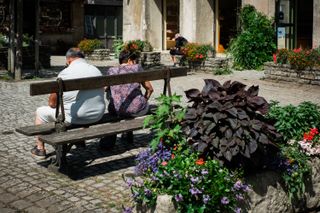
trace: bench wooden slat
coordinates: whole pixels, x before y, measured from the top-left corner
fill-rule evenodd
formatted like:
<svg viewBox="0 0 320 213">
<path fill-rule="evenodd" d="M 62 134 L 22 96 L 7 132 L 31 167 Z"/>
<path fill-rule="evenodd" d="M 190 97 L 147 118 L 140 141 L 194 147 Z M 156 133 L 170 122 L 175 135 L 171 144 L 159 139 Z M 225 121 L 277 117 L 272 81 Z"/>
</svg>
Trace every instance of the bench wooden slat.
<svg viewBox="0 0 320 213">
<path fill-rule="evenodd" d="M 79 141 L 102 137 L 104 136 L 116 134 L 141 129 L 143 126 L 144 117 L 140 117 L 135 119 L 128 120 L 124 120 L 120 122 L 103 124 L 95 126 L 90 126 L 89 128 L 81 129 L 77 129 L 59 133 L 55 133 L 48 135 L 43 135 L 39 136 L 40 141 L 53 145 L 60 145 L 70 143 L 74 143 Z"/>
<path fill-rule="evenodd" d="M 49 122 L 51 123 L 40 124 L 42 125 L 36 125 L 20 127 L 16 128 L 15 130 L 20 133 L 25 135 L 30 136 L 41 134 L 47 134 L 51 133 L 55 131 L 55 123 L 53 122 Z"/>
<path fill-rule="evenodd" d="M 55 126 L 54 122 L 49 122 L 51 123 L 46 123 L 39 125 L 33 125 L 21 127 L 16 128 L 15 130 L 20 133 L 29 136 L 40 135 L 45 134 L 49 134 L 53 132 L 55 132 Z M 119 121 L 122 120 L 117 117 L 109 114 L 110 113 L 105 113 L 102 119 L 99 121 L 95 123 L 88 125 L 73 125 L 67 126 L 67 130 L 78 128 L 81 128 L 85 126 L 88 126 L 111 122 Z M 155 112 L 157 108 L 157 106 L 152 104 L 150 106 L 149 113 L 151 114 Z"/>
<path fill-rule="evenodd" d="M 88 89 L 103 88 L 101 87 L 116 85 L 129 83 L 149 81 L 163 79 L 167 78 L 167 69 L 160 70 L 153 70 L 135 73 L 124 74 L 107 76 L 96 77 L 67 80 L 63 81 L 64 85 L 64 91 L 83 90 Z M 44 82 L 34 83 L 30 84 L 30 95 L 32 96 L 52 93 L 54 92 L 58 92 L 58 87 L 56 81 L 50 81 Z M 170 68 L 170 76 L 171 78 L 183 76 L 187 75 L 188 68 L 182 67 L 180 68 Z"/>
</svg>

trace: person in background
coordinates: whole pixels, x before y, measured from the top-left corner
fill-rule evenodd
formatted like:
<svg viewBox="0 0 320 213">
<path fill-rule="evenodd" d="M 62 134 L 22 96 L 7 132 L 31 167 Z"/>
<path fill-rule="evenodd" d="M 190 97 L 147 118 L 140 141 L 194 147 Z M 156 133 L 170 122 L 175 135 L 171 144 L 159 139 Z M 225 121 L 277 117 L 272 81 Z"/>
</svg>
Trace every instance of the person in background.
<svg viewBox="0 0 320 213">
<path fill-rule="evenodd" d="M 181 52 L 181 48 L 187 44 L 188 43 L 187 39 L 186 39 L 178 33 L 176 34 L 175 35 L 175 43 L 176 41 L 175 47 L 174 47 L 170 49 L 170 53 L 172 60 L 175 66 L 176 62 L 177 64 L 176 59 L 176 55 L 183 55 L 182 50 Z"/>
<path fill-rule="evenodd" d="M 63 94 L 65 117 L 65 122 L 72 124 L 87 124 L 99 121 L 103 116 L 106 108 L 104 96 L 104 88 L 98 88 L 100 89 L 85 90 L 81 90 L 65 92 Z M 84 58 L 84 54 L 77 48 L 70 48 L 66 54 L 66 63 L 68 67 L 61 71 L 57 77 L 63 80 L 83 78 L 101 76 L 103 75 L 96 67 L 87 63 Z M 55 116 L 57 104 L 57 93 L 53 93 L 49 95 L 48 106 L 37 107 L 36 114 L 35 124 L 39 125 L 44 123 L 53 122 L 56 120 Z M 31 151 L 33 156 L 39 159 L 44 159 L 46 156 L 45 144 L 36 137 L 36 144 Z"/>
</svg>

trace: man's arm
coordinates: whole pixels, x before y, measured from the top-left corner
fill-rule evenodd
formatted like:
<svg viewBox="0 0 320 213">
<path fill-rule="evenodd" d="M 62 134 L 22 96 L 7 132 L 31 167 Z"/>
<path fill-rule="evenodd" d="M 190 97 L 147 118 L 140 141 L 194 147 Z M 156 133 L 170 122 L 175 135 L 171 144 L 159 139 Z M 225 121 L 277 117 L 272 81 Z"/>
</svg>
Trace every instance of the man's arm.
<svg viewBox="0 0 320 213">
<path fill-rule="evenodd" d="M 51 108 L 56 108 L 57 102 L 57 94 L 55 93 L 51 93 L 49 97 L 48 104 Z"/>
</svg>

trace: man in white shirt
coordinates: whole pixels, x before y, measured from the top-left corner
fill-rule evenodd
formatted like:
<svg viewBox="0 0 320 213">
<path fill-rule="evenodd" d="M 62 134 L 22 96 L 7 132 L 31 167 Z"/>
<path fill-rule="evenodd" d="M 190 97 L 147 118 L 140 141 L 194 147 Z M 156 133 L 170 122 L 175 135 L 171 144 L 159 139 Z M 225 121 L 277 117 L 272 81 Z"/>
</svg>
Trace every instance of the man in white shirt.
<svg viewBox="0 0 320 213">
<path fill-rule="evenodd" d="M 86 124 L 93 123 L 101 119 L 105 111 L 104 88 L 100 88 L 98 89 L 64 92 L 63 99 L 65 114 L 65 122 L 76 124 Z M 101 72 L 94 66 L 87 63 L 84 58 L 84 54 L 77 48 L 70 48 L 66 54 L 66 62 L 68 67 L 61 71 L 58 76 L 62 80 L 83 78 L 90 77 L 102 76 Z M 57 93 L 52 93 L 49 97 L 48 106 L 39 107 L 36 112 L 36 117 L 35 124 L 37 125 L 50 122 L 54 122 L 56 120 L 55 115 L 56 111 L 57 97 Z M 39 159 L 44 159 L 46 156 L 46 151 L 43 143 L 36 137 L 36 146 L 31 151 L 32 154 Z"/>
</svg>

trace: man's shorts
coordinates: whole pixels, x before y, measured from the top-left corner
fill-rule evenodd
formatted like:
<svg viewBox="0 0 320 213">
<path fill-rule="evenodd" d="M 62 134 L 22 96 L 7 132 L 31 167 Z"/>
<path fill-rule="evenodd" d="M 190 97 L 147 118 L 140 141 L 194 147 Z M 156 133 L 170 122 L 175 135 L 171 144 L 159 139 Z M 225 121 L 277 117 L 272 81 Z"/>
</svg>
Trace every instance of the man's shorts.
<svg viewBox="0 0 320 213">
<path fill-rule="evenodd" d="M 49 107 L 51 106 L 43 106 L 38 108 L 37 107 L 36 113 L 38 117 L 39 119 L 40 117 L 40 120 L 44 123 L 54 122 L 56 120 L 55 117 L 56 109 L 54 108 Z"/>
</svg>

